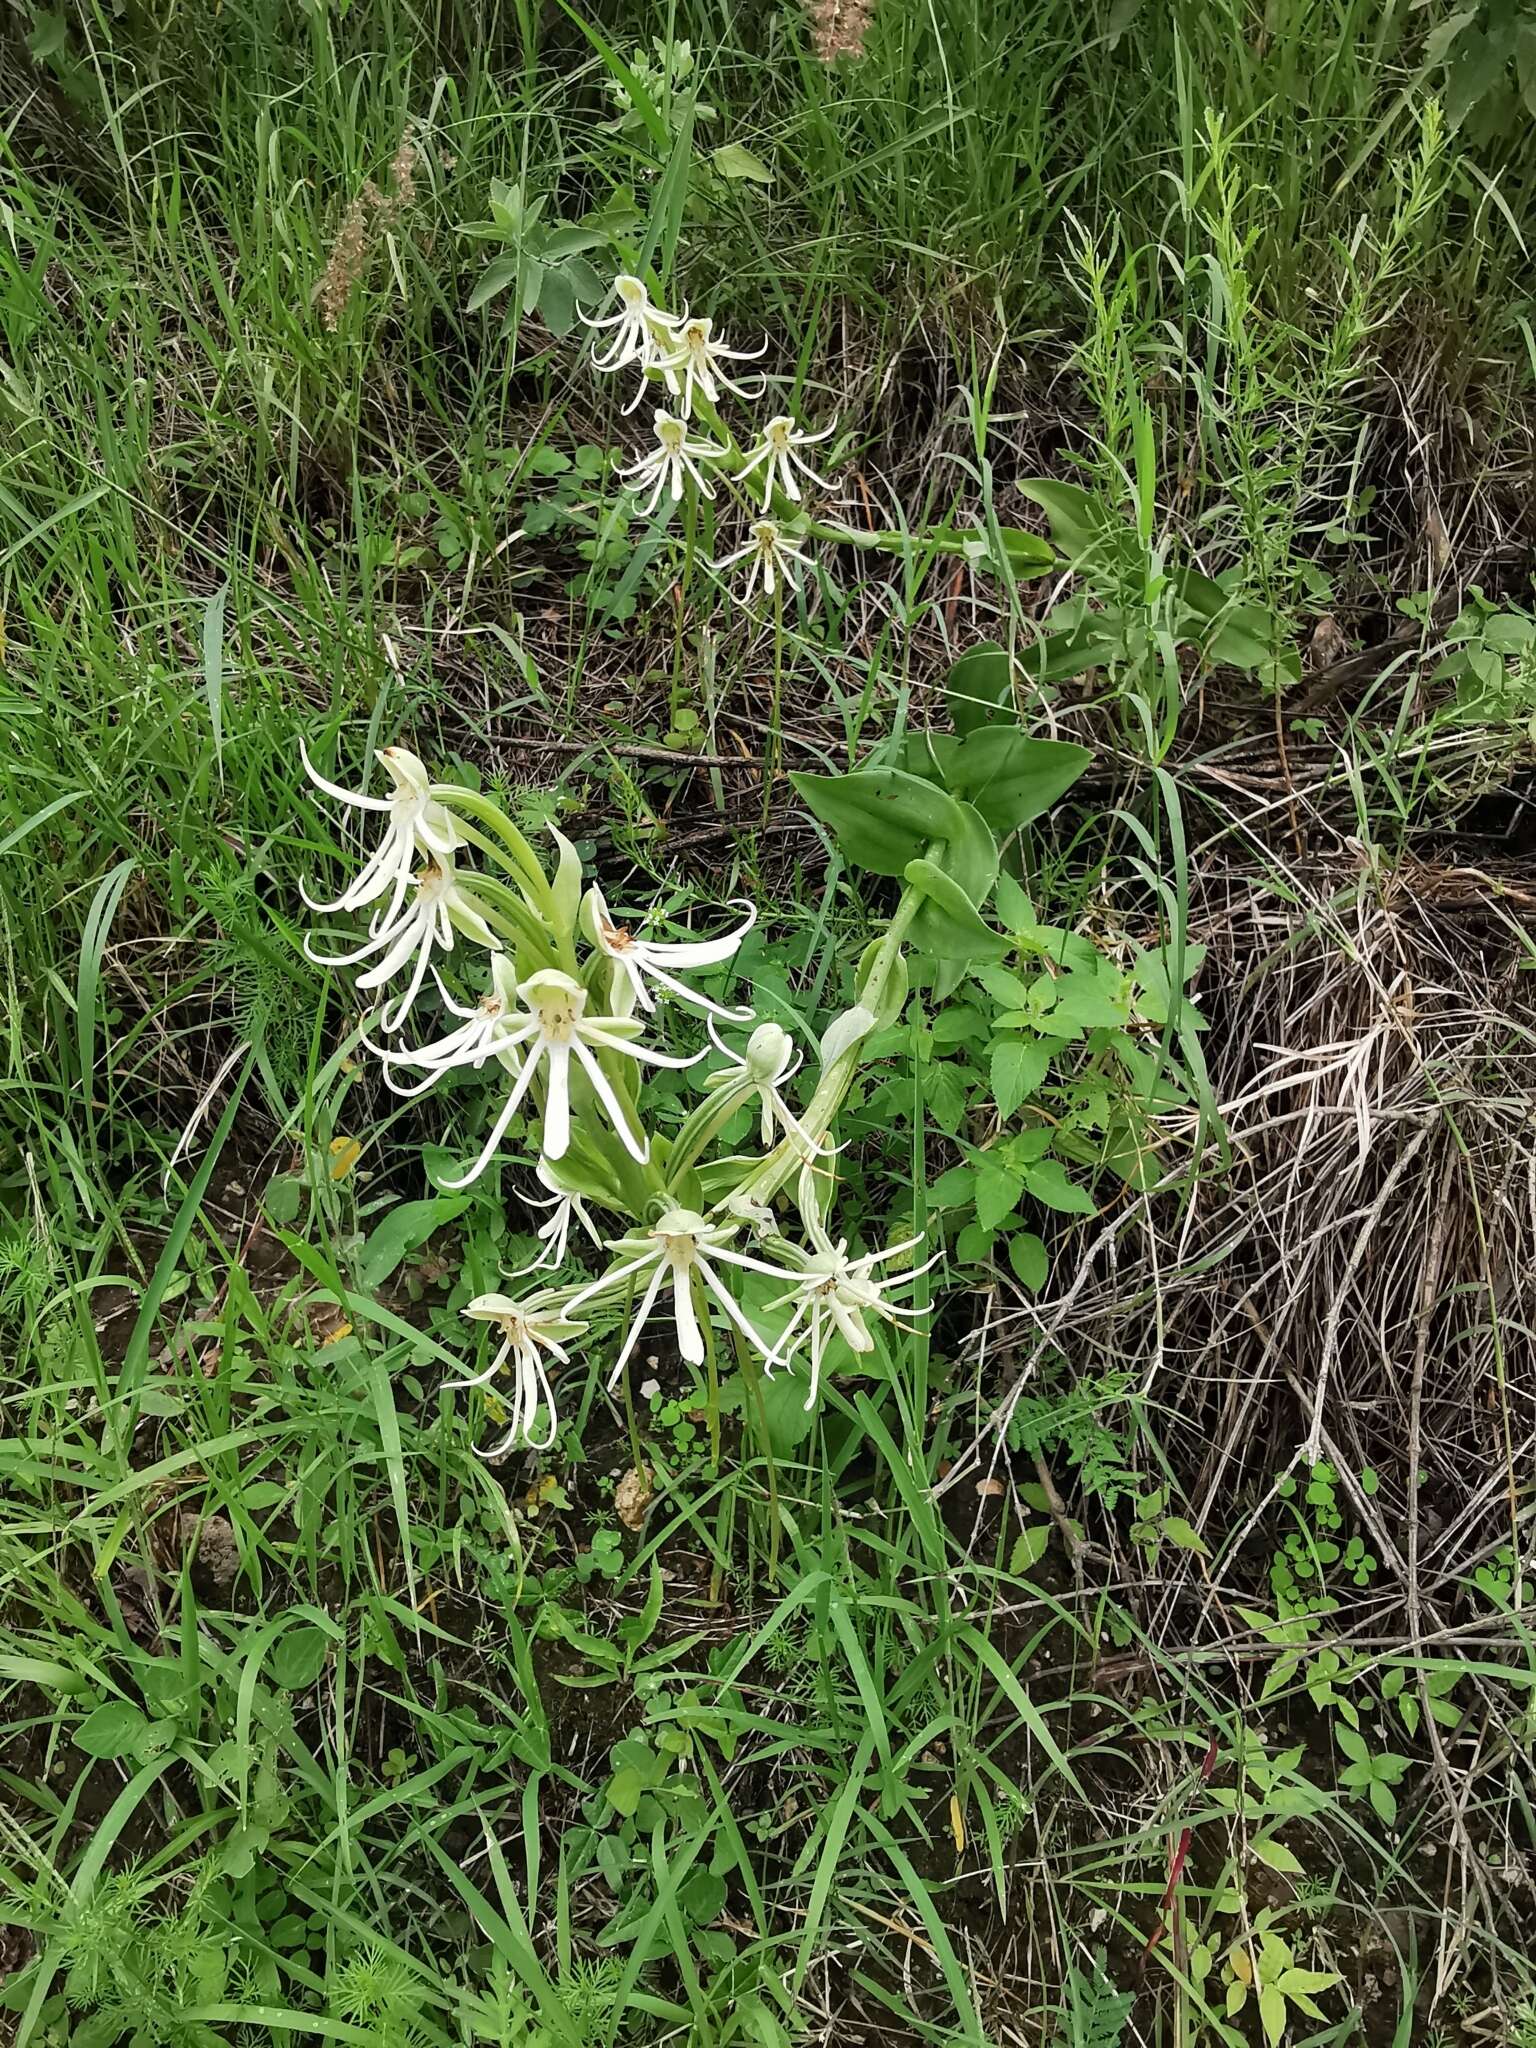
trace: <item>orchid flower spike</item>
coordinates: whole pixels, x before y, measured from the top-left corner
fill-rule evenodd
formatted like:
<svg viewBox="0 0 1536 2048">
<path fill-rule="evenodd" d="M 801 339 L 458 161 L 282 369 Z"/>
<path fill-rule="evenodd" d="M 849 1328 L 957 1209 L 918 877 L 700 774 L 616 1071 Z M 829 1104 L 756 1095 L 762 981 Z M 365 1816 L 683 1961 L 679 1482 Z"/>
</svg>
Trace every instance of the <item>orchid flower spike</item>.
<svg viewBox="0 0 1536 2048">
<path fill-rule="evenodd" d="M 550 1161 L 557 1161 L 569 1147 L 571 1118 L 570 1073 L 572 1061 L 581 1069 L 626 1150 L 641 1164 L 649 1159 L 649 1142 L 633 1128 L 629 1113 L 599 1061 L 598 1053 L 614 1053 L 650 1065 L 685 1069 L 707 1055 L 707 1049 L 689 1057 L 670 1056 L 634 1042 L 644 1026 L 622 1017 L 586 1017 L 587 991 L 577 980 L 556 969 L 541 970 L 512 987 L 512 969 L 500 959 L 493 963 L 493 978 L 507 1008 L 492 1049 L 500 1063 L 514 1075 L 514 1082 L 475 1164 L 461 1177 L 442 1186 L 455 1189 L 469 1185 L 484 1171 L 541 1069 L 546 1083 L 541 1150 Z M 482 1063 L 484 1052 L 465 1043 L 454 1056 L 437 1055 L 436 1071 Z M 401 1065 L 421 1064 L 420 1056 L 406 1053 L 397 1058 Z M 522 1007 L 515 1011 L 508 997 L 514 992 Z"/>
<path fill-rule="evenodd" d="M 334 901 L 324 902 L 312 898 L 301 881 L 300 893 L 309 908 L 321 914 L 359 910 L 393 890 L 393 902 L 387 918 L 392 922 L 407 893 L 418 853 L 431 857 L 450 856 L 463 839 L 452 816 L 431 794 L 431 781 L 425 766 L 414 753 L 398 745 L 377 750 L 375 757 L 391 779 L 394 791 L 387 798 L 349 791 L 323 777 L 314 767 L 301 735 L 299 745 L 304 769 L 317 788 L 344 806 L 388 816 L 383 837 L 361 871 Z"/>
<path fill-rule="evenodd" d="M 764 465 L 763 509 L 769 509 L 776 482 L 791 499 L 798 502 L 803 497 L 796 470 L 821 489 L 830 491 L 835 487 L 810 467 L 799 454 L 799 449 L 825 441 L 835 432 L 835 426 L 811 435 L 798 428 L 792 414 L 781 414 L 769 419 L 763 430 L 762 439 L 737 471 L 738 478 L 744 478 Z"/>
<path fill-rule="evenodd" d="M 499 1457 L 521 1440 L 536 1449 L 546 1449 L 553 1442 L 558 1424 L 546 1356 L 561 1365 L 570 1364 L 567 1342 L 583 1334 L 587 1326 L 569 1319 L 559 1299 L 545 1291 L 516 1299 L 494 1292 L 473 1299 L 462 1312 L 468 1319 L 498 1324 L 504 1338 L 489 1367 L 476 1375 L 443 1383 L 447 1389 L 482 1386 L 506 1369 L 513 1375 L 511 1396 L 505 1403 L 510 1429 L 485 1457 Z M 548 1414 L 546 1432 L 537 1438 L 532 1429 L 541 1404 Z"/>
<path fill-rule="evenodd" d="M 804 1332 L 810 1341 L 810 1382 L 806 1411 L 816 1403 L 828 1341 L 837 1334 L 855 1354 L 872 1352 L 875 1341 L 865 1319 L 871 1316 L 895 1323 L 928 1313 L 927 1307 L 901 1306 L 885 1298 L 893 1291 L 907 1287 L 943 1257 L 942 1249 L 924 1264 L 903 1273 L 878 1276 L 873 1269 L 922 1243 L 917 1236 L 881 1252 L 848 1258 L 845 1239 L 834 1245 L 818 1230 L 818 1247 L 808 1258 L 794 1288 L 769 1306 L 777 1308 L 793 1302 L 793 1312 L 766 1366 L 769 1374 L 788 1357 Z"/>
<path fill-rule="evenodd" d="M 713 499 L 714 488 L 696 464 L 725 456 L 727 449 L 708 440 L 689 438 L 687 419 L 675 417 L 661 407 L 654 413 L 654 430 L 658 446 L 618 474 L 623 481 L 632 480 L 636 496 L 650 484 L 650 495 L 642 510 L 645 517 L 653 513 L 666 489 L 675 504 L 683 498 L 685 475 L 697 485 L 704 497 Z"/>
<path fill-rule="evenodd" d="M 782 1085 L 798 1071 L 803 1059 L 782 1027 L 771 1021 L 760 1024 L 751 1034 L 744 1054 L 737 1054 L 723 1041 L 710 1017 L 706 1028 L 716 1048 L 727 1057 L 729 1064 L 709 1075 L 705 1085 L 710 1091 L 738 1089 L 757 1093 L 761 1103 L 760 1140 L 766 1150 L 773 1142 L 776 1121 L 794 1141 L 803 1158 L 827 1153 L 837 1148 L 818 1144 L 799 1122 L 782 1094 Z"/>
<path fill-rule="evenodd" d="M 758 377 L 749 387 L 732 380 L 723 367 L 726 362 L 759 360 L 767 351 L 767 339 L 757 351 L 730 349 L 712 336 L 712 322 L 708 317 L 680 318 L 672 324 L 672 347 L 656 357 L 654 365 L 660 372 L 669 392 L 678 399 L 684 419 L 692 415 L 695 390 L 711 405 L 718 405 L 721 388 L 749 401 L 761 396 L 766 380 Z"/>
<path fill-rule="evenodd" d="M 617 1384 L 665 1283 L 670 1283 L 672 1313 L 680 1354 L 689 1364 L 702 1364 L 706 1354 L 695 1294 L 695 1276 L 717 1303 L 729 1321 L 765 1360 L 771 1359 L 775 1348 L 751 1323 L 720 1276 L 719 1265 L 734 1266 L 778 1279 L 795 1279 L 795 1273 L 731 1248 L 727 1241 L 738 1227 L 733 1223 L 711 1224 L 695 1211 L 674 1207 L 647 1230 L 612 1241 L 610 1248 L 621 1255 L 619 1263 L 568 1299 L 570 1311 L 628 1284 L 632 1291 L 642 1274 L 649 1276 L 607 1384 Z"/>
<path fill-rule="evenodd" d="M 644 280 L 624 272 L 615 279 L 614 289 L 619 301 L 619 311 L 605 318 L 592 318 L 578 310 L 579 316 L 592 330 L 616 330 L 606 344 L 594 337 L 591 360 L 593 369 L 601 374 L 614 374 L 634 364 L 640 370 L 640 385 L 628 411 L 635 408 L 647 388 L 647 371 L 659 367 L 661 357 L 674 349 L 678 320 L 653 304 Z"/>
<path fill-rule="evenodd" d="M 790 587 L 798 587 L 798 579 L 792 565 L 805 562 L 809 558 L 787 537 L 780 522 L 766 517 L 751 523 L 749 540 L 741 547 L 710 565 L 716 572 L 726 570 L 750 558 L 750 567 L 744 595 L 750 601 L 760 576 L 766 594 L 772 596 L 780 580 Z"/>
<path fill-rule="evenodd" d="M 536 1176 L 540 1184 L 549 1191 L 548 1199 L 535 1196 L 524 1197 L 530 1206 L 554 1211 L 535 1233 L 544 1247 L 531 1263 L 506 1277 L 516 1278 L 544 1268 L 555 1269 L 563 1264 L 567 1255 L 572 1222 L 577 1222 L 594 1245 L 601 1246 L 602 1239 L 581 1196 L 562 1188 L 550 1169 L 547 1159 L 541 1157 L 536 1166 Z"/>
<path fill-rule="evenodd" d="M 317 953 L 308 937 L 304 943 L 307 958 L 325 967 L 351 966 L 382 955 L 356 980 L 357 989 L 367 994 L 382 987 L 411 962 L 411 971 L 404 994 L 392 1005 L 385 1003 L 380 1012 L 381 1027 L 391 1035 L 401 1030 L 424 982 L 435 952 L 452 952 L 456 931 L 497 952 L 502 942 L 486 921 L 485 910 L 471 888 L 457 878 L 451 853 L 436 854 L 411 880 L 417 893 L 409 904 L 393 901 L 388 912 L 375 913 L 366 942 L 349 952 L 328 956 Z"/>
<path fill-rule="evenodd" d="M 640 938 L 614 920 L 596 883 L 589 886 L 582 908 L 582 926 L 599 952 L 613 962 L 610 1001 L 615 1017 L 629 1017 L 637 1007 L 648 1015 L 656 1010 L 656 997 L 649 983 L 654 983 L 690 1006 L 728 1021 L 745 1022 L 753 1016 L 750 1008 L 734 1010 L 718 1004 L 677 980 L 677 971 L 717 965 L 731 958 L 756 921 L 756 909 L 748 900 L 733 900 L 733 906 L 746 910 L 745 920 L 735 931 L 715 939 L 668 942 Z"/>
</svg>

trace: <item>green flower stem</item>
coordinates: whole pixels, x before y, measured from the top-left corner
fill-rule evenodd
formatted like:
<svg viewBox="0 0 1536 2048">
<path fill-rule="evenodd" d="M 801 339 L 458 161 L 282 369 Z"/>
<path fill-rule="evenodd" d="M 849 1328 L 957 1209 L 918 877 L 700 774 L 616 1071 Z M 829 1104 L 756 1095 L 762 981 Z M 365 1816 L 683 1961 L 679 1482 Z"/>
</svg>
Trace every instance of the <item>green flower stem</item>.
<svg viewBox="0 0 1536 2048">
<path fill-rule="evenodd" d="M 554 966 L 558 963 L 556 949 L 546 925 L 513 889 L 493 876 L 477 874 L 471 886 L 475 896 L 492 914 L 487 921 L 499 926 L 520 944 L 526 943 L 535 953 L 543 965 Z"/>
<path fill-rule="evenodd" d="M 461 810 L 490 828 L 505 845 L 506 852 L 471 830 L 465 835 L 518 876 L 531 905 L 549 920 L 553 907 L 551 886 L 543 868 L 528 841 L 492 800 L 480 793 L 454 784 L 433 785 L 432 796 L 451 810 Z"/>
<path fill-rule="evenodd" d="M 696 1106 L 682 1125 L 672 1146 L 665 1178 L 668 1189 L 675 1193 L 682 1178 L 695 1164 L 739 1107 L 757 1092 L 752 1082 L 744 1081 L 737 1085 L 720 1091 Z"/>
<path fill-rule="evenodd" d="M 858 1039 L 824 1070 L 800 1121 L 805 1133 L 817 1144 L 825 1143 L 852 1078 L 861 1064 L 865 1039 Z M 922 902 L 920 894 L 909 886 L 903 893 L 871 966 L 858 1001 L 878 1016 L 885 1002 L 887 985 L 900 960 L 903 939 Z M 799 1141 L 786 1136 L 736 1192 L 747 1201 L 769 1203 L 790 1177 L 805 1161 Z"/>
</svg>

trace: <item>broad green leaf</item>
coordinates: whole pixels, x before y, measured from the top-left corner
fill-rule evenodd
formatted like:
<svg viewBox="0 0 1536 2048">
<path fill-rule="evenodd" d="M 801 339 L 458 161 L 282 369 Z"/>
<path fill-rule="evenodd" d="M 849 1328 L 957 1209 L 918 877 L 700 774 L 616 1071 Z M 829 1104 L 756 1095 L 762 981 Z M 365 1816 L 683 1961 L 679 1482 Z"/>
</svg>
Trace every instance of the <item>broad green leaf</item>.
<svg viewBox="0 0 1536 2048">
<path fill-rule="evenodd" d="M 832 776 L 796 772 L 790 778 L 806 806 L 831 830 L 844 856 L 854 865 L 878 873 L 901 878 L 910 862 L 923 855 L 930 842 L 958 837 L 966 830 L 962 813 L 954 798 L 926 781 L 893 768 L 873 768 Z"/>
<path fill-rule="evenodd" d="M 990 1076 L 993 1095 L 1000 1115 L 1005 1121 L 1012 1118 L 1022 1104 L 1038 1089 L 1049 1067 L 1049 1051 L 1042 1042 L 1014 1038 L 1000 1041 L 991 1053 Z"/>
<path fill-rule="evenodd" d="M 1038 1292 L 1045 1282 L 1048 1271 L 1048 1254 L 1043 1242 L 1034 1232 L 1016 1231 L 1008 1239 L 1009 1262 L 1015 1275 L 1023 1286 L 1032 1292 Z"/>
<path fill-rule="evenodd" d="M 1045 1159 L 1024 1168 L 1025 1181 L 1031 1195 L 1046 1206 L 1062 1213 L 1094 1215 L 1096 1207 L 1090 1194 L 1083 1188 L 1070 1181 L 1061 1162 L 1054 1159 Z"/>
<path fill-rule="evenodd" d="M 272 1681 L 284 1690 L 303 1691 L 318 1679 L 326 1660 L 328 1640 L 323 1630 L 310 1623 L 287 1629 L 273 1646 L 268 1661 Z"/>
<path fill-rule="evenodd" d="M 639 1770 L 630 1764 L 615 1773 L 607 1788 L 607 1800 L 625 1819 L 634 1815 L 646 1786 Z"/>
<path fill-rule="evenodd" d="M 991 1154 L 986 1154 L 976 1164 L 976 1210 L 978 1222 L 987 1230 L 995 1229 L 1016 1207 L 1024 1191 L 1024 1176 Z"/>
<path fill-rule="evenodd" d="M 1089 750 L 1074 743 L 1032 737 L 1015 726 L 975 730 L 959 742 L 946 764 L 946 782 L 955 795 L 972 803 L 999 838 L 1005 838 L 1046 811 L 1080 778 L 1092 757 Z"/>
<path fill-rule="evenodd" d="M 728 143 L 713 150 L 711 161 L 717 173 L 730 180 L 748 180 L 759 183 L 771 183 L 773 174 L 769 167 L 751 151 L 738 143 Z"/>
<path fill-rule="evenodd" d="M 467 312 L 474 312 L 517 282 L 521 263 L 516 256 L 502 256 L 492 260 L 472 290 L 467 306 Z"/>
<path fill-rule="evenodd" d="M 74 1732 L 73 1740 L 88 1756 L 103 1760 L 115 1760 L 131 1754 L 149 1724 L 146 1715 L 136 1704 L 126 1701 L 112 1701 L 99 1706 L 91 1712 Z"/>
<path fill-rule="evenodd" d="M 472 1195 L 438 1195 L 398 1205 L 371 1233 L 362 1252 L 359 1273 L 360 1284 L 369 1291 L 378 1287 L 394 1273 L 410 1252 L 418 1249 L 439 1227 L 460 1215 L 472 1203 Z"/>
<path fill-rule="evenodd" d="M 1278 2048 L 1283 2039 L 1286 2026 L 1286 2005 L 1284 1996 L 1273 1985 L 1260 1987 L 1258 1995 L 1258 2008 L 1266 2039 L 1270 2048 Z"/>
<path fill-rule="evenodd" d="M 1202 1554 L 1208 1554 L 1207 1546 L 1201 1536 L 1184 1517 L 1170 1516 L 1162 1521 L 1161 1528 L 1163 1536 L 1178 1548 Z"/>
<path fill-rule="evenodd" d="M 1008 1568 L 1010 1575 L 1019 1576 L 1031 1570 L 1044 1554 L 1048 1546 L 1052 1530 L 1049 1522 L 1025 1527 L 1017 1538 L 1010 1553 Z"/>
<path fill-rule="evenodd" d="M 924 896 L 921 941 L 926 950 L 940 958 L 967 961 L 998 957 L 1007 950 L 1007 941 L 984 921 L 960 885 L 928 858 L 909 860 L 904 870 L 906 881 Z"/>
<path fill-rule="evenodd" d="M 985 642 L 960 657 L 951 667 L 945 688 L 946 700 L 955 732 L 963 736 L 981 728 L 1017 722 L 1009 656 L 996 642 Z"/>
<path fill-rule="evenodd" d="M 1294 1877 L 1301 1877 L 1305 1875 L 1304 1867 L 1293 1851 L 1275 1837 L 1259 1836 L 1252 1839 L 1249 1846 L 1252 1854 L 1269 1867 L 1281 1874 Z"/>
</svg>

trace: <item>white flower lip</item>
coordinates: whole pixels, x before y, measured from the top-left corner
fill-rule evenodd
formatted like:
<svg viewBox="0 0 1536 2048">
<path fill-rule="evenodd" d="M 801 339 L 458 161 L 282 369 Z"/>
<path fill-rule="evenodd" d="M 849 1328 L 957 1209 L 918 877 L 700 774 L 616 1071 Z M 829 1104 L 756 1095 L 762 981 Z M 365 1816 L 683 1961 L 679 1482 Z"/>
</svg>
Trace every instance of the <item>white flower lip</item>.
<svg viewBox="0 0 1536 2048">
<path fill-rule="evenodd" d="M 840 1334 L 854 1353 L 868 1353 L 875 1345 L 865 1319 L 868 1314 L 893 1323 L 928 1313 L 927 1307 L 903 1306 L 885 1299 L 890 1292 L 907 1287 L 944 1257 L 942 1248 L 925 1263 L 906 1272 L 876 1277 L 874 1268 L 913 1249 L 924 1240 L 915 1236 L 883 1251 L 848 1258 L 845 1239 L 834 1245 L 818 1232 L 819 1242 L 793 1289 L 771 1306 L 794 1304 L 793 1312 L 766 1366 L 769 1374 L 788 1360 L 797 1343 L 808 1338 L 810 1354 L 810 1385 L 805 1407 L 808 1412 L 817 1400 L 827 1344 L 831 1334 Z"/>
<path fill-rule="evenodd" d="M 786 534 L 778 521 L 766 517 L 752 522 L 748 542 L 710 565 L 717 572 L 727 570 L 743 560 L 751 560 L 744 596 L 749 601 L 760 577 L 765 594 L 771 597 L 780 581 L 795 589 L 799 586 L 793 565 L 803 563 L 808 559 Z"/>
<path fill-rule="evenodd" d="M 738 1331 L 766 1361 L 772 1358 L 774 1347 L 751 1323 L 715 1269 L 719 1264 L 732 1265 L 777 1279 L 795 1279 L 795 1271 L 738 1252 L 726 1242 L 737 1227 L 734 1223 L 712 1224 L 692 1210 L 675 1208 L 664 1213 L 649 1230 L 612 1241 L 610 1249 L 625 1255 L 599 1279 L 571 1295 L 567 1308 L 571 1311 L 627 1282 L 636 1283 L 642 1273 L 649 1276 L 609 1378 L 610 1388 L 617 1383 L 651 1314 L 664 1283 L 670 1280 L 672 1314 L 681 1356 L 692 1365 L 703 1363 L 706 1353 L 693 1290 L 695 1275 Z"/>
<path fill-rule="evenodd" d="M 835 487 L 805 462 L 798 451 L 826 440 L 835 432 L 835 425 L 812 435 L 799 429 L 792 414 L 775 415 L 764 426 L 761 440 L 736 472 L 739 480 L 761 467 L 764 471 L 763 510 L 770 508 L 776 483 L 792 501 L 800 502 L 803 494 L 796 472 L 829 493 Z"/>
<path fill-rule="evenodd" d="M 770 1021 L 759 1025 L 750 1037 L 745 1053 L 738 1055 L 722 1040 L 711 1017 L 706 1028 L 717 1050 L 724 1054 L 730 1064 L 710 1075 L 706 1084 L 711 1090 L 748 1089 L 755 1091 L 761 1102 L 760 1141 L 766 1150 L 773 1142 L 776 1121 L 794 1143 L 802 1159 L 828 1155 L 838 1148 L 817 1143 L 803 1127 L 782 1094 L 783 1084 L 796 1073 L 804 1060 L 782 1027 Z"/>
<path fill-rule="evenodd" d="M 650 495 L 642 509 L 644 517 L 653 514 L 665 489 L 675 504 L 683 498 L 685 476 L 695 483 L 705 498 L 714 498 L 714 487 L 698 466 L 699 462 L 719 459 L 728 452 L 723 446 L 703 439 L 689 438 L 687 419 L 674 416 L 664 408 L 656 408 L 653 423 L 658 446 L 644 455 L 634 464 L 618 473 L 622 481 L 632 480 L 636 496 L 650 484 Z"/>
<path fill-rule="evenodd" d="M 507 1404 L 509 1427 L 506 1436 L 484 1456 L 496 1458 L 522 1440 L 535 1449 L 546 1449 L 554 1440 L 558 1425 L 554 1396 L 545 1361 L 546 1354 L 562 1366 L 570 1363 L 567 1341 L 583 1334 L 587 1326 L 571 1320 L 556 1297 L 538 1292 L 518 1299 L 490 1292 L 471 1301 L 462 1312 L 469 1320 L 494 1322 L 502 1328 L 503 1340 L 490 1365 L 478 1374 L 444 1383 L 446 1389 L 483 1386 L 507 1365 L 512 1372 L 512 1392 Z M 534 1437 L 533 1422 L 541 1404 L 549 1413 L 545 1435 Z"/>
<path fill-rule="evenodd" d="M 691 318 L 680 316 L 670 323 L 673 347 L 657 356 L 655 364 L 672 396 L 678 400 L 683 417 L 691 417 L 695 390 L 711 405 L 718 405 L 721 388 L 750 401 L 760 396 L 766 381 L 758 377 L 751 388 L 733 380 L 723 366 L 729 362 L 758 360 L 767 352 L 767 338 L 757 350 L 730 349 L 712 335 L 712 321 L 706 316 Z"/>
<path fill-rule="evenodd" d="M 368 959 L 374 963 L 356 979 L 358 990 L 369 993 L 382 987 L 411 962 L 411 970 L 404 994 L 392 1006 L 386 1002 L 379 1013 L 383 1029 L 390 1034 L 400 1031 L 419 994 L 436 952 L 452 952 L 457 928 L 495 952 L 502 944 L 485 920 L 481 906 L 470 889 L 458 880 L 451 853 L 433 855 L 426 866 L 405 881 L 416 889 L 413 902 L 404 903 L 404 891 L 398 888 L 387 911 L 375 912 L 366 941 L 352 950 L 329 956 L 317 953 L 308 937 L 304 943 L 307 958 L 326 967 L 354 966 Z"/>
<path fill-rule="evenodd" d="M 612 1006 L 616 1017 L 628 1017 L 637 1008 L 648 1016 L 657 1010 L 651 982 L 697 1010 L 734 1022 L 746 1022 L 754 1012 L 721 1006 L 676 978 L 681 971 L 717 965 L 733 957 L 758 916 L 756 906 L 747 899 L 733 899 L 730 906 L 747 912 L 744 920 L 735 931 L 710 940 L 658 941 L 637 935 L 614 919 L 596 882 L 591 884 L 583 906 L 583 926 L 597 949 L 613 962 Z"/>
<path fill-rule="evenodd" d="M 634 1042 L 642 1026 L 624 1017 L 586 1015 L 587 990 L 560 970 L 543 969 L 511 988 L 511 967 L 493 961 L 493 994 L 499 1000 L 484 1027 L 474 1022 L 431 1047 L 394 1054 L 393 1063 L 427 1072 L 432 1080 L 457 1067 L 479 1067 L 492 1055 L 515 1076 L 512 1086 L 475 1163 L 457 1180 L 443 1182 L 445 1189 L 467 1187 L 486 1169 L 541 1068 L 546 1082 L 541 1152 L 556 1162 L 569 1148 L 571 1121 L 570 1074 L 572 1062 L 582 1071 L 629 1155 L 643 1165 L 649 1158 L 649 1141 L 633 1128 L 628 1113 L 596 1055 L 614 1052 L 642 1064 L 679 1068 L 689 1067 L 706 1054 L 677 1057 Z"/>
<path fill-rule="evenodd" d="M 350 791 L 327 779 L 315 768 L 301 734 L 299 744 L 304 771 L 318 789 L 344 807 L 385 816 L 388 820 L 382 839 L 358 875 L 331 902 L 315 899 L 301 880 L 300 893 L 308 908 L 322 915 L 362 909 L 388 893 L 393 897 L 385 921 L 392 923 L 402 907 L 419 856 L 432 860 L 450 859 L 462 839 L 451 813 L 432 797 L 430 777 L 417 756 L 401 746 L 379 749 L 375 756 L 391 779 L 394 792 L 386 798 Z"/>
</svg>

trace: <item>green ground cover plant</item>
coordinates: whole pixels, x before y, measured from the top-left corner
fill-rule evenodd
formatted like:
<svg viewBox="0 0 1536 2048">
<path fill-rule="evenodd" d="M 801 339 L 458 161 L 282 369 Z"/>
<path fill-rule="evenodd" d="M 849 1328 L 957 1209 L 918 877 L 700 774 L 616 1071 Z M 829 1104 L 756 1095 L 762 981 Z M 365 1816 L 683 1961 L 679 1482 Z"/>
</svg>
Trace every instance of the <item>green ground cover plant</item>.
<svg viewBox="0 0 1536 2048">
<path fill-rule="evenodd" d="M 934 2048 L 1478 2044 L 1536 2039 L 1532 1785 L 1533 1008 L 1532 35 L 1526 9 L 1325 0 L 667 6 L 230 0 L 214 10 L 13 6 L 0 38 L 0 1578 L 0 2038 L 31 2048 L 330 2042 L 416 2048 L 927 2042 Z"/>
</svg>

